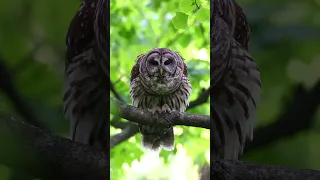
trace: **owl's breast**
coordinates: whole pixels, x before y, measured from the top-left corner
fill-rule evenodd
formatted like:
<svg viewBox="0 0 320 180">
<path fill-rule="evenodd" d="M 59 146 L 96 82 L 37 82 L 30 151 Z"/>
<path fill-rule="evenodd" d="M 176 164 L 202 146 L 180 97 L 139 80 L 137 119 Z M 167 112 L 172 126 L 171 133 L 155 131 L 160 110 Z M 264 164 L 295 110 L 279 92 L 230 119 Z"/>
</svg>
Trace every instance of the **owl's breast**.
<svg viewBox="0 0 320 180">
<path fill-rule="evenodd" d="M 147 77 L 143 77 L 141 78 L 141 82 L 143 85 L 143 89 L 144 89 L 148 92 L 155 95 L 165 95 L 170 94 L 178 89 L 180 85 L 181 81 L 179 81 L 179 79 L 172 77 L 166 77 L 151 76 Z"/>
<path fill-rule="evenodd" d="M 160 95 L 164 95 L 169 93 L 173 90 L 172 89 L 169 84 L 163 83 L 156 83 L 152 85 L 151 88 L 154 93 Z"/>
<path fill-rule="evenodd" d="M 130 91 L 133 106 L 138 107 L 145 109 L 149 108 L 153 109 L 155 107 L 161 107 L 165 104 L 167 104 L 171 110 L 176 110 L 182 112 L 184 112 L 189 103 L 189 99 L 191 91 L 191 85 L 187 77 L 182 77 L 181 81 L 171 81 L 167 83 L 160 83 L 156 81 L 142 81 L 142 78 L 138 77 L 131 82 Z"/>
</svg>

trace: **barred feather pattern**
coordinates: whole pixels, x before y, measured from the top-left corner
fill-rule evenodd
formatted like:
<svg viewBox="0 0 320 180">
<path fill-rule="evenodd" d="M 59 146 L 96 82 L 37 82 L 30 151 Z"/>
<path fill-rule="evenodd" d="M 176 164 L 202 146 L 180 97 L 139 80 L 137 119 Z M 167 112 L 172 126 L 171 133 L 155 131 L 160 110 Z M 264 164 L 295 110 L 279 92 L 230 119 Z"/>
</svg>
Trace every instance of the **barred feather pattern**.
<svg viewBox="0 0 320 180">
<path fill-rule="evenodd" d="M 237 3 L 235 0 L 214 0 L 210 2 L 214 3 L 213 4 L 213 8 L 210 9 L 212 10 L 211 14 L 215 14 L 220 17 L 223 21 L 225 21 L 229 28 L 230 32 L 237 42 L 239 42 L 246 50 L 250 49 L 248 47 L 250 32 L 250 28 L 247 21 L 247 18 L 242 9 Z"/>
<path fill-rule="evenodd" d="M 212 57 L 211 66 L 211 83 L 212 101 L 211 106 L 213 122 L 211 125 L 213 135 L 212 139 L 213 143 L 213 159 L 238 159 L 243 152 L 246 140 L 252 140 L 253 136 L 253 128 L 256 110 L 261 94 L 261 85 L 260 72 L 256 64 L 244 46 L 234 38 L 234 34 L 231 32 L 230 27 L 219 15 L 214 15 L 212 19 L 214 24 L 211 30 L 211 59 Z"/>
<path fill-rule="evenodd" d="M 187 76 L 187 68 L 182 59 L 182 57 L 178 64 L 179 64 L 175 70 L 175 78 L 173 83 L 177 85 L 175 88 L 168 90 L 171 92 L 163 94 L 156 89 L 157 83 L 153 81 L 153 77 L 148 75 L 148 73 L 144 73 L 146 56 L 140 55 L 135 65 L 132 70 L 132 74 L 130 86 L 130 93 L 132 101 L 133 106 L 138 107 L 143 109 L 147 109 L 154 113 L 157 112 L 161 113 L 166 112 L 174 111 L 184 112 L 189 104 L 189 99 L 191 91 L 191 85 L 189 80 Z M 143 125 L 139 124 L 140 131 L 142 135 L 142 144 L 145 149 L 156 151 L 160 150 L 161 146 L 164 150 L 170 151 L 174 149 L 174 134 L 172 126 L 167 127 L 157 126 Z"/>
<path fill-rule="evenodd" d="M 82 2 L 79 10 L 72 20 L 69 27 L 67 37 L 67 48 L 66 52 L 67 56 L 65 64 L 65 91 L 63 99 L 64 101 L 64 114 L 70 121 L 70 132 L 72 140 L 100 148 L 107 149 L 107 139 L 108 135 L 106 131 L 107 125 L 106 119 L 108 119 L 109 115 L 106 110 L 109 106 L 107 86 L 108 71 L 102 66 L 108 63 L 106 56 L 107 52 L 107 41 L 103 40 L 108 37 L 106 33 L 107 26 L 107 22 L 103 23 L 108 15 L 104 9 L 108 8 L 109 1 L 101 0 L 87 0 Z"/>
</svg>

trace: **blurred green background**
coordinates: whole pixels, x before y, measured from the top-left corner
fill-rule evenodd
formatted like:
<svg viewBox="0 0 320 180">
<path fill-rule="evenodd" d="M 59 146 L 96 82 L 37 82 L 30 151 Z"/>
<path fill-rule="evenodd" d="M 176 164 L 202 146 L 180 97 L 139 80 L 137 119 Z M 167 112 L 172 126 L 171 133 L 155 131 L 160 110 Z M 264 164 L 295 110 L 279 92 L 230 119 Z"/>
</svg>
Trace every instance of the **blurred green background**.
<svg viewBox="0 0 320 180">
<path fill-rule="evenodd" d="M 41 122 L 48 130 L 60 136 L 69 137 L 69 125 L 68 121 L 64 119 L 62 97 L 63 93 L 65 50 L 65 40 L 67 29 L 71 19 L 79 8 L 80 0 L 72 0 L 68 1 L 60 0 L 53 1 L 41 0 L 9 0 L 11 1 L 1 0 L 0 3 L 0 63 L 5 64 L 10 74 L 18 94 L 25 105 L 29 107 L 28 112 L 37 119 L 41 120 Z M 17 115 L 23 118 L 15 108 L 17 104 L 10 100 L 9 95 L 0 89 L 0 114 Z M 12 179 L 20 180 L 27 180 L 31 178 L 25 176 L 19 172 L 12 170 L 0 162 L 0 180 Z M 20 159 L 13 159 L 12 162 L 19 163 L 25 163 L 18 160 Z M 0 146 L 0 153 L 6 152 Z"/>
<path fill-rule="evenodd" d="M 188 68 L 189 78 L 192 85 L 191 101 L 195 100 L 201 93 L 203 89 L 208 89 L 210 82 L 210 66 L 209 62 L 210 58 L 210 42 L 209 38 L 210 28 L 210 5 L 208 0 L 194 2 L 193 0 L 173 0 L 161 1 L 139 0 L 130 0 L 120 1 L 112 0 L 110 6 L 110 46 L 111 50 L 110 73 L 115 90 L 126 103 L 131 104 L 130 94 L 129 96 L 130 73 L 138 55 L 145 53 L 155 47 L 165 47 L 178 52 L 184 58 Z M 140 133 L 117 145 L 111 149 L 111 179 L 142 180 L 155 180 L 174 179 L 189 180 L 198 179 L 198 172 L 202 165 L 209 160 L 210 144 L 210 131 L 206 129 L 190 127 L 174 126 L 175 136 L 175 149 L 173 152 L 161 151 L 160 158 L 156 155 L 144 152 L 141 143 L 141 137 Z M 187 111 L 191 113 L 210 115 L 209 101 Z M 115 128 L 112 125 L 110 129 L 111 136 L 121 133 L 121 129 Z M 109 119 L 116 121 L 112 115 Z M 111 96 L 115 94 L 110 92 Z"/>
<path fill-rule="evenodd" d="M 297 94 L 303 94 L 302 91 L 307 94 L 319 88 L 320 69 L 320 53 L 319 49 L 320 41 L 320 1 L 313 1 L 283 0 L 279 1 L 271 0 L 238 0 L 237 2 L 243 7 L 248 18 L 251 29 L 250 53 L 257 62 L 261 72 L 262 83 L 263 87 L 262 102 L 259 107 L 256 123 L 257 128 L 256 135 L 259 133 L 258 139 L 254 136 L 255 145 L 262 143 L 259 147 L 249 148 L 242 160 L 270 164 L 275 164 L 303 168 L 320 169 L 320 118 L 319 103 L 320 91 L 314 93 L 314 98 L 304 101 L 300 104 L 301 108 L 295 111 L 289 111 L 293 104 L 297 105 Z M 302 113 L 302 107 L 307 107 L 311 103 L 315 104 L 317 111 L 313 112 L 311 108 L 305 110 L 306 114 L 310 114 L 312 118 L 305 117 L 301 119 L 298 115 Z M 291 115 L 284 124 L 280 120 L 285 121 L 281 116 L 282 114 Z M 273 139 L 265 146 L 266 139 Z M 278 130 L 273 129 L 276 123 Z M 267 129 L 272 131 L 262 131 Z"/>
<path fill-rule="evenodd" d="M 50 131 L 61 136 L 68 137 L 68 121 L 63 118 L 62 103 L 62 93 L 64 77 L 65 41 L 65 35 L 71 19 L 79 7 L 79 0 L 57 0 L 53 1 L 41 0 L 15 0 L 7 1 L 1 0 L 0 5 L 0 62 L 6 64 L 18 91 L 32 111 Z M 258 110 L 257 127 L 264 127 L 275 123 L 279 116 L 286 111 L 287 103 L 294 99 L 296 86 L 300 84 L 308 91 L 312 90 L 319 82 L 320 72 L 319 40 L 320 36 L 320 1 L 277 0 L 240 0 L 238 2 L 243 6 L 248 17 L 252 32 L 250 44 L 250 52 L 260 67 L 263 84 L 263 93 L 262 102 Z M 194 6 L 186 6 L 189 1 L 181 0 L 162 1 L 158 0 L 141 1 L 135 0 L 111 1 L 111 79 L 120 95 L 127 103 L 131 103 L 129 97 L 129 72 L 139 54 L 144 53 L 154 47 L 169 47 L 179 52 L 186 60 L 189 70 L 189 75 L 193 88 L 191 100 L 196 99 L 202 88 L 208 88 L 209 72 L 208 68 L 209 44 L 209 24 L 206 10 L 193 13 Z M 208 130 L 180 126 L 175 129 L 177 133 L 176 140 L 176 149 L 173 153 L 161 152 L 162 159 L 155 159 L 154 156 L 144 155 L 140 142 L 140 134 L 118 145 L 111 150 L 111 171 L 113 179 L 145 179 L 150 176 L 157 175 L 167 178 L 182 174 L 192 179 L 198 176 L 198 170 L 206 160 L 208 156 L 209 145 Z M 320 135 L 320 112 L 316 111 L 311 126 L 301 131 L 294 131 L 288 136 L 278 138 L 267 145 L 247 152 L 242 160 L 271 164 L 278 164 L 303 168 L 320 169 L 320 147 L 319 143 Z M 0 111 L 7 114 L 18 114 L 13 103 L 5 92 L 0 91 Z M 0 180 L 28 179 L 0 163 Z M 189 113 L 209 114 L 209 103 L 190 109 Z M 292 122 L 306 123 L 306 119 L 296 119 L 293 115 Z M 122 131 L 118 129 L 111 128 L 111 136 Z M 197 1 L 200 6 L 207 1 Z M 282 127 L 284 131 L 290 123 Z"/>
</svg>

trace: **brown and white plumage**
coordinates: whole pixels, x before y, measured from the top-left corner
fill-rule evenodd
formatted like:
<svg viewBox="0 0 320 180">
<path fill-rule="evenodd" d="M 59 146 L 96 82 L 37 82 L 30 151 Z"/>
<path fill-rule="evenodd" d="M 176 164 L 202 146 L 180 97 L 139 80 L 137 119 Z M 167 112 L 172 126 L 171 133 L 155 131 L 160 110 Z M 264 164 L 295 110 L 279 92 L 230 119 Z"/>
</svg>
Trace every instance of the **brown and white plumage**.
<svg viewBox="0 0 320 180">
<path fill-rule="evenodd" d="M 169 112 L 174 110 L 184 112 L 189 104 L 189 99 L 191 91 L 191 85 L 188 79 L 187 67 L 182 57 L 178 53 L 166 48 L 155 48 L 150 51 L 139 56 L 131 72 L 130 94 L 131 96 L 133 106 L 149 110 L 154 113 L 160 113 Z M 174 150 L 174 136 L 172 127 L 168 128 L 158 126 L 140 125 L 139 126 L 142 137 L 142 144 L 145 149 L 157 150 L 161 147 L 167 150 Z"/>
<path fill-rule="evenodd" d="M 109 25 L 106 20 L 109 15 L 108 11 L 109 1 L 103 0 L 83 0 L 79 10 L 70 23 L 67 36 L 67 45 L 65 67 L 65 91 L 63 99 L 64 101 L 64 111 L 65 115 L 70 121 L 70 131 L 72 140 L 93 146 L 103 148 L 107 148 L 107 139 L 108 135 L 106 131 L 107 125 L 109 103 L 108 99 L 107 82 L 109 72 L 107 71 L 108 63 L 107 54 L 109 54 L 108 43 L 109 36 L 107 34 L 107 29 Z"/>
<path fill-rule="evenodd" d="M 256 112 L 256 108 L 260 98 L 261 88 L 260 72 L 255 62 L 247 51 L 248 47 L 248 38 L 246 38 L 246 32 L 249 28 L 244 28 L 241 23 L 239 27 L 236 20 L 227 20 L 236 17 L 228 16 L 223 16 L 227 13 L 219 13 L 219 10 L 213 9 L 212 17 L 213 26 L 211 26 L 211 59 L 211 83 L 212 101 L 211 106 L 213 122 L 211 124 L 213 136 L 211 136 L 213 144 L 213 159 L 221 158 L 226 159 L 238 159 L 243 152 L 246 140 L 252 140 L 253 136 L 253 124 Z M 231 5 L 233 0 L 214 0 L 214 8 Z M 230 3 L 221 5 L 218 3 L 224 3 L 227 1 Z M 229 23 L 235 23 L 235 27 Z M 229 14 L 236 14 L 235 11 Z M 241 7 L 239 7 L 230 9 L 236 9 Z"/>
</svg>

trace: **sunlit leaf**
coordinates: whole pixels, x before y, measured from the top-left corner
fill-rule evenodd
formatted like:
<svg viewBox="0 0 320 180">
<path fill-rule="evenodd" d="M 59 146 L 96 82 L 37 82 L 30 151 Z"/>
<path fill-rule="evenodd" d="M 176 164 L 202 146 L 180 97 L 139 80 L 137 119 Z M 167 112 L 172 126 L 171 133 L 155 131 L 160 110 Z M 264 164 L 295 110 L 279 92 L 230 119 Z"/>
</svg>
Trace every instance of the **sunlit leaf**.
<svg viewBox="0 0 320 180">
<path fill-rule="evenodd" d="M 176 12 L 176 14 L 174 18 L 173 16 L 172 22 L 176 29 L 186 29 L 188 25 L 187 23 L 188 17 L 189 16 L 182 12 Z"/>
</svg>

